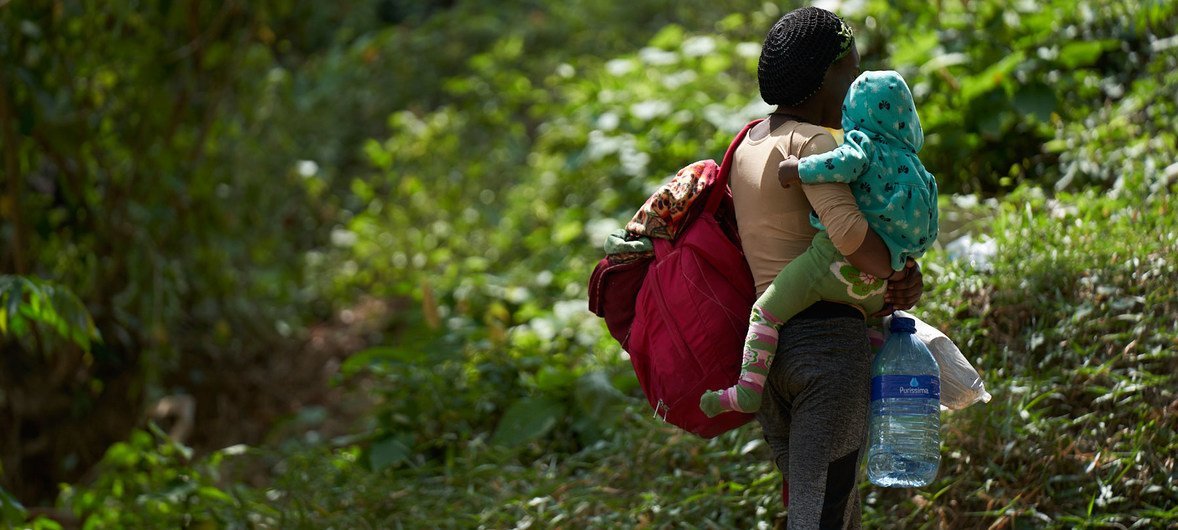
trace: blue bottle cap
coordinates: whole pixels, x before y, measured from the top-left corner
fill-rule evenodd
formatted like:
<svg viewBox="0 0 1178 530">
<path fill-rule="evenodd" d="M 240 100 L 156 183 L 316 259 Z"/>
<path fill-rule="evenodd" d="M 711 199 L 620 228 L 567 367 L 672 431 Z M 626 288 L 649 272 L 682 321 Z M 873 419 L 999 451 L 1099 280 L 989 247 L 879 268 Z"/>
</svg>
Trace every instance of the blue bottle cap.
<svg viewBox="0 0 1178 530">
<path fill-rule="evenodd" d="M 896 332 L 915 333 L 916 330 L 915 325 L 915 320 L 911 318 L 894 316 L 891 320 L 890 327 L 890 331 L 894 333 Z"/>
</svg>

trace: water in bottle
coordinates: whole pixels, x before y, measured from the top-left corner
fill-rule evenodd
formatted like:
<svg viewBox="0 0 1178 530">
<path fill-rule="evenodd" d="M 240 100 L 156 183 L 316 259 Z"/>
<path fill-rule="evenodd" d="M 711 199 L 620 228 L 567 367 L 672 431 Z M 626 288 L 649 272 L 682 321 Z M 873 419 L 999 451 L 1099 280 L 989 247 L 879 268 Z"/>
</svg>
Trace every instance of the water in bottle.
<svg viewBox="0 0 1178 530">
<path fill-rule="evenodd" d="M 890 325 L 891 334 L 874 360 L 869 423 L 868 476 L 872 483 L 884 487 L 915 487 L 928 485 L 935 478 L 940 460 L 940 432 L 939 367 L 926 346 L 915 337 L 915 321 L 909 318 L 894 316 Z"/>
</svg>

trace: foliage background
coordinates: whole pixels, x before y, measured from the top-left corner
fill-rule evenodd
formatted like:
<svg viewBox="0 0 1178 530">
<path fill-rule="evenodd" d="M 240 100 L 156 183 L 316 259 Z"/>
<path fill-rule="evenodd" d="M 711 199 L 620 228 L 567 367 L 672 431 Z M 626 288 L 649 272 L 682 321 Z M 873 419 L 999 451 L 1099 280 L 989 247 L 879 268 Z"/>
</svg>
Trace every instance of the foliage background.
<svg viewBox="0 0 1178 530">
<path fill-rule="evenodd" d="M 769 110 L 756 95 L 755 66 L 763 33 L 791 4 L 736 1 L 355 0 L 328 3 L 155 0 L 92 3 L 0 1 L 0 333 L 0 521 L 10 526 L 322 528 L 759 526 L 780 518 L 779 482 L 755 424 L 705 442 L 651 422 L 625 356 L 585 307 L 585 284 L 603 241 L 665 177 L 692 160 L 715 157 L 742 123 Z M 1178 85 L 1178 4 L 1171 1 L 863 1 L 826 3 L 855 26 L 865 69 L 897 68 L 914 88 L 928 141 L 922 156 L 944 190 L 944 246 L 925 258 L 924 318 L 949 332 L 983 371 L 995 401 L 946 416 L 942 476 L 929 489 L 884 491 L 864 484 L 866 522 L 873 528 L 1161 527 L 1178 522 L 1177 453 L 1178 217 L 1175 213 Z M 961 251 L 961 235 L 996 248 L 990 258 Z M 187 400 L 190 419 L 160 406 Z"/>
</svg>

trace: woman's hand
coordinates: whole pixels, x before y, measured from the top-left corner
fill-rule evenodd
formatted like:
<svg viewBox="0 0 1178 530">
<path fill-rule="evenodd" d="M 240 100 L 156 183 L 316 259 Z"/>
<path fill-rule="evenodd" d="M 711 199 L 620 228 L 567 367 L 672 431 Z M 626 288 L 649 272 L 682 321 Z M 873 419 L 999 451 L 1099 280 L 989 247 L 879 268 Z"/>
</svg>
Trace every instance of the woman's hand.
<svg viewBox="0 0 1178 530">
<path fill-rule="evenodd" d="M 923 276 L 919 264 L 914 260 L 909 258 L 904 269 L 896 273 L 896 277 L 888 281 L 884 307 L 871 316 L 880 317 L 890 315 L 896 310 L 906 310 L 912 308 L 919 300 L 923 293 Z"/>
</svg>

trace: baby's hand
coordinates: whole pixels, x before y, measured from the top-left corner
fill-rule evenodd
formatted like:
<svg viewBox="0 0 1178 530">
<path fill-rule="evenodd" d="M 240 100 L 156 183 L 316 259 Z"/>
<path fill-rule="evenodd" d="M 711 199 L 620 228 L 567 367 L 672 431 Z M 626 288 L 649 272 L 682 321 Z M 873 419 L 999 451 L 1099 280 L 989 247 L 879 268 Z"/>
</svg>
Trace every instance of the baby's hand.
<svg viewBox="0 0 1178 530">
<path fill-rule="evenodd" d="M 798 171 L 799 159 L 792 155 L 788 155 L 783 161 L 779 163 L 778 172 L 779 182 L 783 188 L 790 188 L 791 184 L 796 182 L 800 182 L 799 169 Z"/>
</svg>

